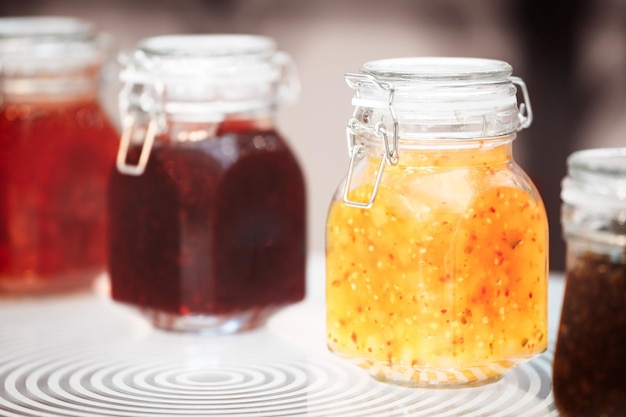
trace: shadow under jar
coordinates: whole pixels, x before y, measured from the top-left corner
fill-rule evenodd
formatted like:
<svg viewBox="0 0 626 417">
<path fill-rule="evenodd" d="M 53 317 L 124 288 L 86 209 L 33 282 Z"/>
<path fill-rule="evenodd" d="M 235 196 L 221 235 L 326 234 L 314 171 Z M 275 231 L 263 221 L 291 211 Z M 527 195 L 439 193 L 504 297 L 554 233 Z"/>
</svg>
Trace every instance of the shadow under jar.
<svg viewBox="0 0 626 417">
<path fill-rule="evenodd" d="M 548 228 L 543 203 L 533 183 L 512 158 L 512 144 L 517 132 L 532 122 L 524 82 L 511 76 L 512 68 L 502 61 L 465 58 L 401 58 L 366 63 L 358 74 L 346 74 L 346 82 L 357 91 L 353 99 L 355 110 L 347 130 L 350 155 L 348 174 L 331 203 L 327 221 L 326 278 L 328 346 L 330 350 L 368 370 L 376 379 L 401 385 L 433 387 L 478 385 L 499 379 L 506 370 L 545 351 L 547 344 Z M 518 108 L 515 83 L 523 88 L 525 103 Z"/>
<path fill-rule="evenodd" d="M 617 417 L 626 416 L 626 382 L 623 377 L 626 370 L 625 352 L 626 340 L 626 148 L 599 148 L 575 152 L 568 159 L 568 175 L 563 179 L 561 196 L 563 201 L 561 217 L 566 245 L 566 283 L 553 367 L 553 384 L 555 403 L 561 416 L 582 417 L 590 416 Z"/>
<path fill-rule="evenodd" d="M 158 327 L 171 330 L 213 333 L 230 333 L 260 326 L 277 308 L 303 299 L 305 288 L 306 214 L 305 183 L 299 164 L 282 135 L 274 127 L 274 112 L 277 105 L 295 98 L 297 86 L 293 65 L 287 56 L 276 51 L 272 39 L 246 35 L 183 35 L 150 38 L 141 42 L 121 76 L 126 85 L 120 96 L 124 132 L 110 189 L 110 271 L 112 296 L 115 300 L 138 307 Z"/>
<path fill-rule="evenodd" d="M 109 174 L 114 164 L 119 136 L 99 102 L 100 73 L 106 54 L 106 38 L 89 22 L 69 17 L 0 18 L 0 91 L 1 95 L 0 118 L 0 294 L 23 295 L 45 294 L 90 289 L 93 282 L 106 269 L 106 192 Z"/>
</svg>

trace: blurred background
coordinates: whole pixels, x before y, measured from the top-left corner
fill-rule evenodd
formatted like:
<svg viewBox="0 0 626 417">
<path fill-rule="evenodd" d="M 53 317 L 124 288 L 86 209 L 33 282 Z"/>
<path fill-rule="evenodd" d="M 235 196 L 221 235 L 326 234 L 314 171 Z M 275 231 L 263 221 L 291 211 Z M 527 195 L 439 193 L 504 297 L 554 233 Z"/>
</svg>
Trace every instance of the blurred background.
<svg viewBox="0 0 626 417">
<path fill-rule="evenodd" d="M 563 270 L 565 254 L 559 219 L 560 201 L 560 182 L 566 171 L 566 158 L 574 150 L 593 147 L 626 146 L 626 0 L 388 0 L 326 0 L 308 1 L 286 0 L 37 0 L 7 1 L 0 1 L 0 16 L 63 15 L 87 18 L 114 36 L 116 50 L 129 51 L 141 38 L 172 33 L 254 33 L 274 38 L 280 49 L 290 54 L 298 66 L 303 86 L 301 98 L 297 104 L 281 109 L 278 115 L 278 127 L 290 141 L 303 166 L 308 183 L 310 249 L 320 251 L 324 249 L 324 226 L 331 197 L 347 171 L 348 159 L 345 136 L 345 126 L 352 112 L 350 101 L 353 93 L 344 82 L 343 73 L 356 71 L 368 60 L 405 56 L 472 56 L 505 60 L 514 67 L 514 74 L 523 78 L 528 87 L 535 118 L 532 126 L 520 134 L 514 145 L 516 159 L 537 185 L 547 207 L 551 234 L 551 270 Z M 116 78 L 116 67 L 110 67 L 102 97 L 115 123 L 119 123 L 116 107 L 119 84 Z"/>
</svg>

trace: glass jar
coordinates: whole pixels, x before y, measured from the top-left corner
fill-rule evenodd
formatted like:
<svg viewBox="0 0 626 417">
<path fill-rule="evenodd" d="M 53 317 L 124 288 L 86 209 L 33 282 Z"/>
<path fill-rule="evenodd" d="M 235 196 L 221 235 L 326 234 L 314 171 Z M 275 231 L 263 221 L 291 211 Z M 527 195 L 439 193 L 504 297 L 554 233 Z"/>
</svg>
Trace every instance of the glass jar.
<svg viewBox="0 0 626 417">
<path fill-rule="evenodd" d="M 113 299 L 140 309 L 158 328 L 219 334 L 259 327 L 277 308 L 303 299 L 305 289 L 306 213 L 305 182 L 298 161 L 284 138 L 273 125 L 276 106 L 295 100 L 299 85 L 294 66 L 287 55 L 276 51 L 274 41 L 262 36 L 242 35 L 177 35 L 149 38 L 140 43 L 120 76 L 126 85 L 120 95 L 120 107 L 124 130 L 110 190 L 110 272 Z"/>
<path fill-rule="evenodd" d="M 89 288 L 96 277 L 104 272 L 106 263 L 105 216 L 107 178 L 114 163 L 119 136 L 99 102 L 100 73 L 105 57 L 104 38 L 91 23 L 68 17 L 26 17 L 22 18 L 0 18 L 0 191 L 0 294 L 40 294 Z"/>
<path fill-rule="evenodd" d="M 626 392 L 624 350 L 626 343 L 626 148 L 602 148 L 577 151 L 568 157 L 568 175 L 563 179 L 561 197 L 563 202 L 561 216 L 566 246 L 566 284 L 553 367 L 553 387 L 556 406 L 562 416 L 600 416 L 613 417 L 626 415 Z"/>
<path fill-rule="evenodd" d="M 498 379 L 507 369 L 544 351 L 547 346 L 548 229 L 545 210 L 535 186 L 513 159 L 512 144 L 517 132 L 531 124 L 531 113 L 525 86 L 506 62 L 482 59 L 442 58 L 402 58 L 367 62 L 358 74 L 346 74 L 346 81 L 356 92 L 352 102 L 355 108 L 347 128 L 350 161 L 347 177 L 332 200 L 327 221 L 326 280 L 328 346 L 333 352 L 360 365 L 381 381 L 411 386 L 450 386 L 475 385 Z M 525 102 L 518 107 L 515 83 L 522 88 Z"/>
</svg>

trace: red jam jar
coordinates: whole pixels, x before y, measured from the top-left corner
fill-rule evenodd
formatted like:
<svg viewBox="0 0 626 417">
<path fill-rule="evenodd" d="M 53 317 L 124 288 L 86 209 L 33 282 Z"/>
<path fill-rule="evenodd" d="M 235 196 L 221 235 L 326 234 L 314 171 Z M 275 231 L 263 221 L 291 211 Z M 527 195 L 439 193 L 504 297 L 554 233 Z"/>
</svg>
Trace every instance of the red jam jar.
<svg viewBox="0 0 626 417">
<path fill-rule="evenodd" d="M 90 288 L 96 277 L 105 271 L 106 261 L 106 190 L 109 173 L 114 164 L 119 136 L 100 104 L 99 97 L 100 73 L 104 58 L 103 37 L 90 22 L 67 17 L 0 18 L 0 61 L 2 68 L 0 81 L 0 294 L 44 294 Z"/>
<path fill-rule="evenodd" d="M 111 176 L 109 268 L 113 300 L 139 308 L 157 327 L 169 330 L 218 334 L 235 332 L 260 326 L 274 312 L 282 306 L 302 300 L 305 294 L 306 212 L 306 189 L 301 167 L 285 139 L 273 124 L 276 106 L 294 100 L 299 87 L 294 65 L 287 55 L 276 51 L 274 40 L 253 35 L 173 35 L 145 39 L 137 46 L 120 76 L 125 85 L 120 95 L 120 108 L 124 127 L 115 170 Z"/>
</svg>

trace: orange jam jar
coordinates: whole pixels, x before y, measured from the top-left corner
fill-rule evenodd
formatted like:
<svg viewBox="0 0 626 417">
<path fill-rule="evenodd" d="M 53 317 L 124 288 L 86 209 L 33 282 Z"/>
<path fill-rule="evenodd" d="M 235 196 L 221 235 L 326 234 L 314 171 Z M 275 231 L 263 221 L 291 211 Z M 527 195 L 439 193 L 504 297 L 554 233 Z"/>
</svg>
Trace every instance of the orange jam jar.
<svg viewBox="0 0 626 417">
<path fill-rule="evenodd" d="M 356 91 L 353 101 L 355 109 L 347 129 L 350 158 L 348 174 L 333 199 L 327 218 L 326 256 L 327 336 L 330 350 L 364 368 L 381 381 L 410 386 L 459 386 L 478 385 L 499 379 L 506 370 L 547 350 L 548 225 L 545 209 L 535 186 L 513 159 L 512 144 L 518 131 L 529 126 L 533 117 L 523 80 L 511 76 L 512 66 L 502 61 L 465 58 L 400 58 L 366 63 L 358 74 L 346 74 L 347 84 Z M 520 87 L 524 102 L 518 106 L 516 85 Z"/>
</svg>

